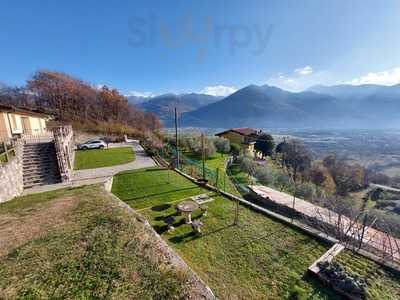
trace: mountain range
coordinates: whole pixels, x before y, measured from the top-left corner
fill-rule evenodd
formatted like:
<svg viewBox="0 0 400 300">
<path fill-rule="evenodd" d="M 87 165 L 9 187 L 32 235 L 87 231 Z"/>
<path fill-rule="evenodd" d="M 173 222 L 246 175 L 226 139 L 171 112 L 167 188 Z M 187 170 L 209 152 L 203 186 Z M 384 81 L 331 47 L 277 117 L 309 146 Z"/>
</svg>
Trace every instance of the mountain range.
<svg viewBox="0 0 400 300">
<path fill-rule="evenodd" d="M 172 119 L 174 115 L 174 108 L 177 107 L 177 109 L 180 114 L 183 113 L 193 111 L 201 107 L 206 106 L 222 99 L 222 97 L 214 96 L 203 94 L 198 93 L 178 94 L 171 94 L 165 94 L 149 98 L 145 101 L 136 97 L 135 99 L 129 98 L 128 99 L 131 103 L 135 104 L 141 109 L 148 112 L 152 112 L 158 115 L 164 123 L 168 123 Z M 136 102 L 141 101 L 138 103 Z"/>
<path fill-rule="evenodd" d="M 249 85 L 222 99 L 217 97 L 199 94 L 186 94 L 180 95 L 168 94 L 152 98 L 151 100 L 141 103 L 137 106 L 147 111 L 151 111 L 159 115 L 167 127 L 172 125 L 172 107 L 177 106 L 182 113 L 181 118 L 181 126 L 188 127 L 210 127 L 217 128 L 240 127 L 246 126 L 264 128 L 329 128 L 333 129 L 382 128 L 400 128 L 400 85 L 389 86 L 371 85 L 358 85 L 314 86 L 303 92 L 290 92 L 270 85 Z"/>
</svg>

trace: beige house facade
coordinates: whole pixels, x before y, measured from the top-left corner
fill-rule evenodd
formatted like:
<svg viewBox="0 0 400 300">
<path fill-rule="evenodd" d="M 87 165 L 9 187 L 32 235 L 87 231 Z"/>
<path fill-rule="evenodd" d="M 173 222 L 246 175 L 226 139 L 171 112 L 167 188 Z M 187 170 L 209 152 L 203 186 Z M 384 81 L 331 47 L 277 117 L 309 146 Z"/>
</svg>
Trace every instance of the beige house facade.
<svg viewBox="0 0 400 300">
<path fill-rule="evenodd" d="M 234 143 L 240 145 L 242 149 L 243 150 L 252 153 L 254 152 L 254 147 L 258 132 L 257 130 L 250 128 L 234 128 L 216 134 L 216 136 L 221 137 L 228 139 L 230 143 Z"/>
<path fill-rule="evenodd" d="M 50 120 L 50 116 L 45 114 L 34 111 L 23 109 L 16 108 L 12 106 L 0 105 L 0 139 L 5 140 L 11 139 L 16 137 L 31 136 L 39 136 L 47 133 L 46 121 Z"/>
</svg>

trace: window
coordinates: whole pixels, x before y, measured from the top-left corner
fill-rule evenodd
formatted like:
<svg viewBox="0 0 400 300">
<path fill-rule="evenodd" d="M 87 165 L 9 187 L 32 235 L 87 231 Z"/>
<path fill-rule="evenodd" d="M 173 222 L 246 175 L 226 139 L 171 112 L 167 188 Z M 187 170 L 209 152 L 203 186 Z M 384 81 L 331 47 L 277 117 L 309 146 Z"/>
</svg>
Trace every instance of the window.
<svg viewBox="0 0 400 300">
<path fill-rule="evenodd" d="M 14 130 L 18 128 L 17 127 L 16 116 L 12 114 L 10 116 L 12 129 Z"/>
</svg>

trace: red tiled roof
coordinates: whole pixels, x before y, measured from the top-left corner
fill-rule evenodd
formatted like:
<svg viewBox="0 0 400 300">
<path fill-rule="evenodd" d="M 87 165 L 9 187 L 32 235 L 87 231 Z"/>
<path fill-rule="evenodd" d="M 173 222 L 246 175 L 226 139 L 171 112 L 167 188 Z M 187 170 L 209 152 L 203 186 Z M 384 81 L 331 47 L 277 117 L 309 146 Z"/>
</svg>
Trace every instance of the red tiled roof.
<svg viewBox="0 0 400 300">
<path fill-rule="evenodd" d="M 216 134 L 217 137 L 218 136 L 228 132 L 234 132 L 244 136 L 252 135 L 257 133 L 257 130 L 250 128 L 233 128 Z"/>
</svg>

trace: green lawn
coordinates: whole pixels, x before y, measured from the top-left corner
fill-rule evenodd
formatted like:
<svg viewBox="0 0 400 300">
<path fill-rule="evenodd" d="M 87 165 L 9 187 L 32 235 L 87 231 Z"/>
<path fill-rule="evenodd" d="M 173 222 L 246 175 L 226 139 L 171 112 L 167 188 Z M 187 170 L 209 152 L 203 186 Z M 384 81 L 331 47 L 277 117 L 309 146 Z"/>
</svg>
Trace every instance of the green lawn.
<svg viewBox="0 0 400 300">
<path fill-rule="evenodd" d="M 132 147 L 118 147 L 120 148 L 101 149 L 83 150 L 79 150 L 75 152 L 75 163 L 74 170 L 89 169 L 113 166 L 128 163 L 134 160 L 135 156 Z"/>
<path fill-rule="evenodd" d="M 356 255 L 349 251 L 344 251 L 334 259 L 343 266 L 347 272 L 357 275 L 365 279 L 368 285 L 368 299 L 400 299 L 400 275 L 393 272 L 393 271 L 384 268 L 372 261 L 359 255 Z"/>
<path fill-rule="evenodd" d="M 114 177 L 112 192 L 132 207 L 138 209 L 187 198 L 200 193 L 204 193 L 207 192 L 174 171 L 157 168 L 148 168 L 120 173 Z"/>
<path fill-rule="evenodd" d="M 140 212 L 146 216 L 154 227 L 211 288 L 219 299 L 287 299 L 298 288 L 304 289 L 306 294 L 311 295 L 313 299 L 322 299 L 330 297 L 317 281 L 313 279 L 306 273 L 309 266 L 329 248 L 327 246 L 300 232 L 244 207 L 240 206 L 240 226 L 233 226 L 235 204 L 225 198 L 214 195 L 215 201 L 208 203 L 209 211 L 207 217 L 202 217 L 198 213 L 194 215 L 194 219 L 201 217 L 203 223 L 203 234 L 200 238 L 193 234 L 190 225 L 185 224 L 181 216 L 176 215 L 175 205 L 165 206 L 161 212 L 158 207 L 145 210 Z M 163 219 L 168 216 L 174 216 L 176 230 L 172 233 L 167 233 Z"/>
<path fill-rule="evenodd" d="M 322 244 L 311 237 L 245 207 L 240 206 L 240 226 L 232 226 L 234 215 L 235 203 L 223 197 L 216 195 L 212 195 L 215 200 L 207 204 L 209 211 L 208 217 L 201 217 L 204 224 L 203 229 L 203 236 L 199 237 L 194 236 L 190 226 L 185 224 L 182 217 L 176 214 L 175 206 L 179 203 L 178 199 L 184 199 L 192 195 L 204 192 L 180 175 L 171 171 L 170 178 L 171 183 L 167 184 L 166 170 L 152 169 L 147 169 L 120 174 L 114 178 L 113 192 L 135 208 L 141 208 L 140 213 L 144 214 L 159 233 L 200 276 L 212 289 L 220 299 L 286 299 L 296 288 L 302 288 L 315 299 L 323 299 L 329 297 L 317 281 L 309 277 L 306 273 L 308 266 L 328 249 L 328 245 Z M 176 230 L 171 234 L 167 232 L 164 219 L 168 216 L 174 216 Z M 195 213 L 194 218 L 200 217 L 199 213 Z"/>
<path fill-rule="evenodd" d="M 216 174 L 218 167 L 219 171 L 218 183 L 217 184 L 220 189 L 225 189 L 225 191 L 235 195 L 240 196 L 239 192 L 234 185 L 229 177 L 229 176 L 224 175 L 226 171 L 225 167 L 226 163 L 230 156 L 229 154 L 216 153 L 216 154 L 206 160 L 205 164 L 208 169 Z M 197 162 L 201 162 L 201 157 L 194 155 L 189 154 L 184 154 Z M 216 178 L 212 178 L 210 183 L 215 185 Z"/>
<path fill-rule="evenodd" d="M 0 154 L 0 164 L 2 163 L 6 163 L 7 161 L 7 156 L 5 152 L 4 152 Z M 15 155 L 15 150 L 13 149 L 11 149 L 7 151 L 10 159 L 12 159 Z"/>
<path fill-rule="evenodd" d="M 171 268 L 170 263 L 160 251 L 159 244 L 136 217 L 122 209 L 108 196 L 100 186 L 89 186 L 81 188 L 68 189 L 16 198 L 12 201 L 0 204 L 0 275 L 0 299 L 179 299 L 189 286 L 183 273 Z M 197 298 L 195 293 L 192 298 Z"/>
<path fill-rule="evenodd" d="M 308 267 L 331 246 L 325 244 L 302 232 L 241 205 L 239 226 L 233 226 L 235 203 L 224 197 L 209 192 L 214 201 L 207 203 L 209 216 L 203 216 L 198 212 L 193 213 L 193 219 L 200 218 L 203 223 L 202 236 L 197 236 L 193 233 L 190 225 L 185 224 L 183 217 L 176 213 L 176 205 L 189 196 L 206 192 L 175 172 L 170 171 L 170 183 L 167 183 L 167 170 L 147 169 L 122 173 L 115 177 L 113 192 L 135 208 L 139 208 L 155 229 L 211 288 L 218 298 L 223 299 L 341 299 L 328 288 L 323 286 L 307 272 Z M 400 291 L 398 278 L 367 259 L 356 257 L 351 260 L 347 259 L 347 264 L 360 267 L 360 271 L 374 274 L 368 282 L 370 286 L 370 299 L 392 299 L 397 299 Z M 173 216 L 175 231 L 169 234 L 164 219 Z M 379 275 L 383 276 L 378 280 L 372 280 Z"/>
</svg>

